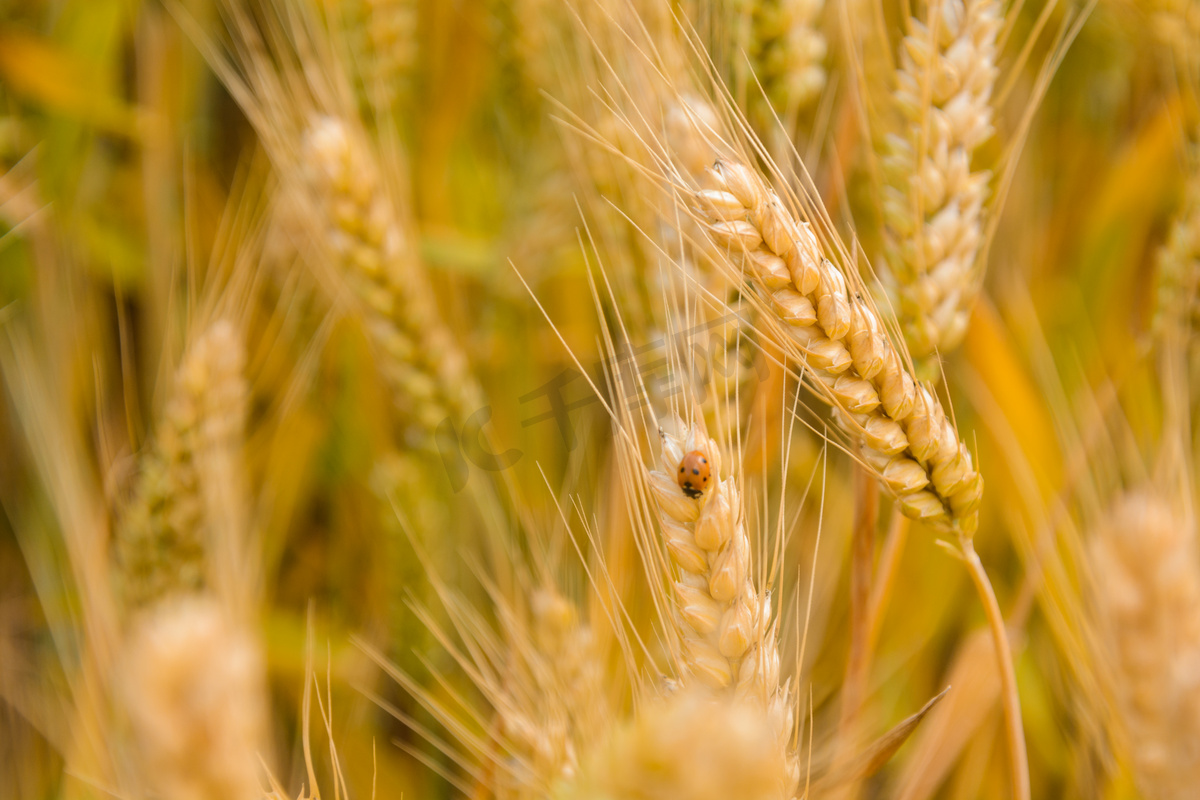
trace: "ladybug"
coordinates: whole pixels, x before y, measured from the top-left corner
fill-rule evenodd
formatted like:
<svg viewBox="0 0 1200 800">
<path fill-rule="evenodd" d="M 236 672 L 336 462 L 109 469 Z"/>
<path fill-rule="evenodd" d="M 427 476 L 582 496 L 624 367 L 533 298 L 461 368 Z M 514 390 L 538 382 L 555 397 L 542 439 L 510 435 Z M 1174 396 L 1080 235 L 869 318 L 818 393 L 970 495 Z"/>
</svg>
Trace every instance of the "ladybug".
<svg viewBox="0 0 1200 800">
<path fill-rule="evenodd" d="M 700 497 L 708 487 L 711 477 L 711 468 L 707 457 L 698 449 L 685 455 L 680 464 L 677 476 L 677 482 L 684 493 L 689 497 L 694 499 Z"/>
</svg>

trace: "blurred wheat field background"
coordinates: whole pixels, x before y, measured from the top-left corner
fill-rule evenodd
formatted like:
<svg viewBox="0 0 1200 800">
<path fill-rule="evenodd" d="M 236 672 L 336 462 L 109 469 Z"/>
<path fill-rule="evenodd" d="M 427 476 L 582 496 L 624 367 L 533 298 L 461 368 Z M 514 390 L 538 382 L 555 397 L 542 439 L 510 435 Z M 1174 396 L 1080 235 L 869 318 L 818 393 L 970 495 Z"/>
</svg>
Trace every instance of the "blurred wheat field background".
<svg viewBox="0 0 1200 800">
<path fill-rule="evenodd" d="M 8 0 L 0 15 L 0 797 L 207 800 L 249 798 L 811 798 L 1200 798 L 1200 541 L 1194 509 L 1200 269 L 1200 4 L 1114 0 Z"/>
</svg>

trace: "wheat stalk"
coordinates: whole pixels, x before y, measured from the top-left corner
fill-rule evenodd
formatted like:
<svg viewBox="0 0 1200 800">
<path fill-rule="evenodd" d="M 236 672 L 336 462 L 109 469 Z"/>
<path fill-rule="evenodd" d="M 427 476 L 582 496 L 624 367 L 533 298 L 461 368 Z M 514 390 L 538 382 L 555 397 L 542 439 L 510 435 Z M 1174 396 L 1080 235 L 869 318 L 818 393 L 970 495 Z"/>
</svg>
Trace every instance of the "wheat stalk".
<svg viewBox="0 0 1200 800">
<path fill-rule="evenodd" d="M 903 330 L 913 356 L 921 358 L 956 347 L 965 334 L 983 271 L 977 264 L 984 238 L 984 219 L 990 172 L 971 170 L 972 155 L 993 134 L 991 97 L 997 76 L 996 39 L 1004 18 L 998 0 L 937 0 L 930 7 L 928 20 L 909 19 L 909 31 L 901 47 L 893 104 L 902 123 L 898 132 L 887 135 L 883 168 L 888 181 L 883 197 L 886 249 L 885 264 Z"/>
<path fill-rule="evenodd" d="M 849 291 L 845 275 L 827 258 L 808 224 L 794 218 L 774 191 L 747 165 L 729 159 L 720 159 L 710 173 L 713 188 L 693 190 L 691 203 L 707 221 L 707 230 L 733 271 L 743 273 L 790 331 L 786 346 L 798 352 L 818 391 L 841 412 L 837 417 L 845 431 L 860 442 L 864 460 L 895 496 L 904 514 L 941 530 L 972 537 L 976 529 L 983 482 L 968 451 L 933 391 L 914 382 L 901 353 L 888 337 L 883 319 L 866 298 Z"/>
</svg>

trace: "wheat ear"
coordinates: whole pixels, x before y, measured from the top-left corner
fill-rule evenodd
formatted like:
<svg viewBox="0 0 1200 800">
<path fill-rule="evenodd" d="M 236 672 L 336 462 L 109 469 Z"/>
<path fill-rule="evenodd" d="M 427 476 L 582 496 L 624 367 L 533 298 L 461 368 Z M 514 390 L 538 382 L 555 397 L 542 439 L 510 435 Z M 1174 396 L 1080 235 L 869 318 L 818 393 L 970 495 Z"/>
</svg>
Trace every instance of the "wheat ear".
<svg viewBox="0 0 1200 800">
<path fill-rule="evenodd" d="M 584 800 L 651 800 L 658 797 L 679 800 L 781 800 L 792 795 L 789 766 L 772 745 L 771 722 L 756 710 L 727 696 L 715 697 L 707 693 L 684 690 L 642 707 L 630 722 L 616 731 L 611 741 L 592 758 L 571 796 Z"/>
<path fill-rule="evenodd" d="M 914 358 L 922 358 L 954 348 L 963 339 L 983 272 L 977 264 L 984 238 L 983 222 L 990 172 L 971 170 L 972 154 L 993 134 L 991 97 L 998 73 L 995 42 L 1004 17 L 998 0 L 935 0 L 926 23 L 912 18 L 901 48 L 893 104 L 901 121 L 900 130 L 886 137 L 884 167 L 888 183 L 883 192 L 887 271 L 903 330 Z"/>
<path fill-rule="evenodd" d="M 220 319 L 199 335 L 187 349 L 174 377 L 173 386 L 154 444 L 145 458 L 136 497 L 118 527 L 117 546 L 127 600 L 134 605 L 145 605 L 171 592 L 196 590 L 205 583 L 210 545 L 220 532 L 222 537 L 235 535 L 226 529 L 237 522 L 229 517 L 237 512 L 241 489 L 238 476 L 248 405 L 248 388 L 243 374 L 245 356 L 241 337 L 230 322 Z"/>
<path fill-rule="evenodd" d="M 1095 607 L 1100 614 L 1109 647 L 1102 661 L 1114 664 L 1119 715 L 1125 723 L 1137 782 L 1146 796 L 1166 799 L 1191 797 L 1200 781 L 1200 574 L 1194 525 L 1148 491 L 1130 493 L 1120 499 L 1091 544 L 1091 563 L 1096 584 Z"/>
<path fill-rule="evenodd" d="M 141 774 L 158 796 L 194 800 L 222 800 L 262 796 L 258 780 L 258 759 L 268 730 L 264 659 L 254 639 L 231 622 L 219 603 L 201 595 L 160 604 L 147 616 L 138 620 L 128 643 L 122 675 L 122 695 L 138 747 Z"/>
<path fill-rule="evenodd" d="M 347 280 L 362 308 L 370 338 L 381 354 L 380 369 L 393 391 L 394 403 L 420 435 L 426 436 L 448 417 L 459 423 L 481 404 L 479 391 L 470 375 L 467 360 L 438 316 L 434 295 L 412 253 L 413 244 L 407 237 L 393 203 L 377 179 L 379 169 L 364 141 L 359 141 L 343 121 L 325 115 L 314 120 L 304 136 L 309 194 L 327 228 L 320 233 L 332 252 L 338 271 Z"/>
<path fill-rule="evenodd" d="M 827 74 L 823 63 L 827 53 L 827 43 L 817 24 L 824 5 L 824 0 L 743 0 L 734 6 L 740 17 L 750 16 L 747 53 L 754 68 L 756 78 L 774 108 L 781 113 L 810 105 L 826 86 Z"/>
<path fill-rule="evenodd" d="M 530 598 L 531 626 L 528 632 L 514 632 L 510 653 L 509 698 L 497 704 L 502 737 L 508 751 L 515 756 L 515 765 L 500 778 L 513 781 L 512 792 L 521 797 L 540 797 L 546 788 L 574 778 L 579 768 L 580 739 L 592 736 L 601 726 L 601 698 L 604 691 L 603 664 L 591 627 L 581 621 L 577 607 L 552 587 L 533 591 Z"/>
<path fill-rule="evenodd" d="M 1167 240 L 1157 257 L 1156 288 L 1153 328 L 1156 336 L 1186 342 L 1200 327 L 1200 152 L 1194 154 L 1191 162 L 1193 169 L 1186 187 L 1184 202 L 1172 222 Z"/>
<path fill-rule="evenodd" d="M 780 686 L 780 659 L 776 626 L 772 625 L 770 597 L 759 593 L 751 579 L 751 553 L 740 489 L 733 476 L 721 477 L 721 454 L 718 446 L 698 424 L 685 431 L 677 419 L 671 424 L 679 433 L 661 430 L 660 469 L 648 473 L 648 480 L 658 508 L 665 547 L 678 571 L 673 580 L 685 683 L 691 678 L 714 690 L 731 690 L 737 698 L 761 701 L 775 728 L 777 746 L 798 780 L 798 763 L 788 755 L 793 719 L 789 685 Z M 676 480 L 686 455 L 700 453 L 711 471 L 711 486 L 696 496 L 689 496 Z"/>
<path fill-rule="evenodd" d="M 694 191 L 693 205 L 708 221 L 707 229 L 734 271 L 744 274 L 791 332 L 784 345 L 789 352 L 797 350 L 818 391 L 841 412 L 837 417 L 847 433 L 862 443 L 863 459 L 896 497 L 905 516 L 925 521 L 936 529 L 969 537 L 976 533 L 983 482 L 969 453 L 933 391 L 914 382 L 902 354 L 891 342 L 880 314 L 865 298 L 849 290 L 845 275 L 826 257 L 809 225 L 794 218 L 774 191 L 752 169 L 739 162 L 721 158 L 710 172 L 714 188 Z"/>
<path fill-rule="evenodd" d="M 362 79 L 368 91 L 382 91 L 381 101 L 390 105 L 404 92 L 418 63 L 419 48 L 418 27 L 418 3 L 414 0 L 360 0 L 359 48 Z"/>
</svg>

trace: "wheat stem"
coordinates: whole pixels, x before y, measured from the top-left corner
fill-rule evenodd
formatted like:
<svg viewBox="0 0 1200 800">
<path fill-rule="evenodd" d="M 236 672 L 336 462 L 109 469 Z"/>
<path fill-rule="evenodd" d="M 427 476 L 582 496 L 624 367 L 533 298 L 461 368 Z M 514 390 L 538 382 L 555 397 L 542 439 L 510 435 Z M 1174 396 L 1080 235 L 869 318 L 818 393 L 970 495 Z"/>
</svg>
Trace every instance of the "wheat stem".
<svg viewBox="0 0 1200 800">
<path fill-rule="evenodd" d="M 1012 783 L 1013 797 L 1017 800 L 1029 800 L 1031 792 L 1028 761 L 1016 674 L 1006 625 L 989 578 L 969 538 L 960 537 L 959 544 L 962 558 L 965 563 L 985 612 L 993 639 L 1001 685 L 1006 734 L 1008 741 L 1010 779 Z"/>
</svg>

